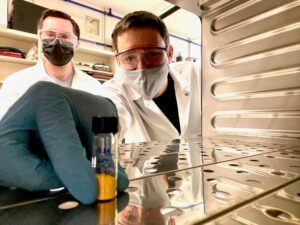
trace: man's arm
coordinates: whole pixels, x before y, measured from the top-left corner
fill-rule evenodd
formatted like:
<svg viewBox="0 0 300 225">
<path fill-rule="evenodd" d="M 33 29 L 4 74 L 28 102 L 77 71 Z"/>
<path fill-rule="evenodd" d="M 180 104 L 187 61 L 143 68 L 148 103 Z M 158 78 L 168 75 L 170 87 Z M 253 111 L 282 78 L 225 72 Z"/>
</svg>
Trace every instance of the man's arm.
<svg viewBox="0 0 300 225">
<path fill-rule="evenodd" d="M 4 81 L 0 89 L 0 121 L 4 115 L 7 111 L 16 101 L 19 97 L 19 95 L 11 86 L 9 80 L 4 80 Z"/>
<path fill-rule="evenodd" d="M 86 156 L 86 151 L 89 147 L 82 143 L 82 136 L 87 135 L 84 140 L 92 140 L 90 128 L 92 115 L 115 116 L 116 112 L 111 101 L 105 99 L 94 95 L 62 87 L 49 82 L 39 82 L 31 87 L 10 109 L 0 122 L 0 185 L 10 186 L 14 186 L 31 190 L 43 190 L 60 186 L 65 185 L 72 195 L 83 203 L 90 204 L 96 200 L 98 189 L 95 173 L 92 168 Z M 49 158 L 49 161 L 39 158 L 32 153 L 29 148 L 29 134 L 31 130 L 36 130 L 40 135 L 43 144 Z M 118 191 L 124 190 L 128 185 L 128 179 L 123 170 L 119 167 Z M 78 129 L 85 130 L 79 135 Z M 76 103 L 72 101 L 76 99 Z"/>
<path fill-rule="evenodd" d="M 118 139 L 120 143 L 124 139 L 126 134 L 132 125 L 133 120 L 132 117 L 133 114 L 131 110 L 127 99 L 124 94 L 122 90 L 111 81 L 106 81 L 102 86 L 102 90 L 103 90 L 101 95 L 108 98 L 112 100 L 116 106 L 118 114 L 119 122 L 119 134 Z"/>
</svg>

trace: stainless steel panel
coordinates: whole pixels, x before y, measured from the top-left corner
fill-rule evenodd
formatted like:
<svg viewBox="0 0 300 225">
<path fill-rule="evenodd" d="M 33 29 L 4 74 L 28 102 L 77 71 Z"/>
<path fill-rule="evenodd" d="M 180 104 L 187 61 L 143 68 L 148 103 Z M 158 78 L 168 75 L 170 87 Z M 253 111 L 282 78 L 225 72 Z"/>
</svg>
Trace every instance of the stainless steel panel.
<svg viewBox="0 0 300 225">
<path fill-rule="evenodd" d="M 250 0 L 246 1 L 222 0 L 196 0 L 192 1 L 170 0 L 168 1 L 195 13 L 202 18 L 202 103 L 202 126 L 203 136 L 231 134 L 249 136 L 282 137 L 283 138 L 300 139 L 300 44 L 300 0 Z M 192 6 L 198 9 L 191 10 Z"/>
</svg>

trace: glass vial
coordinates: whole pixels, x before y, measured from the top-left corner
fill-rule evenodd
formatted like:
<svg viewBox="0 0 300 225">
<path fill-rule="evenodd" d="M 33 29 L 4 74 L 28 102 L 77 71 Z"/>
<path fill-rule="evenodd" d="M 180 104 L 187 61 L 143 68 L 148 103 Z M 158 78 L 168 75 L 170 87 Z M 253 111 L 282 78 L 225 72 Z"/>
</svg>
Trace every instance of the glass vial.
<svg viewBox="0 0 300 225">
<path fill-rule="evenodd" d="M 92 166 L 95 170 L 98 184 L 98 195 L 97 200 L 102 201 L 112 200 L 116 197 L 117 193 L 117 183 L 118 165 L 118 161 L 117 142 L 115 136 L 118 130 L 118 122 L 117 117 L 93 117 L 92 124 L 92 132 L 94 133 L 93 154 L 91 162 L 92 162 Z"/>
</svg>

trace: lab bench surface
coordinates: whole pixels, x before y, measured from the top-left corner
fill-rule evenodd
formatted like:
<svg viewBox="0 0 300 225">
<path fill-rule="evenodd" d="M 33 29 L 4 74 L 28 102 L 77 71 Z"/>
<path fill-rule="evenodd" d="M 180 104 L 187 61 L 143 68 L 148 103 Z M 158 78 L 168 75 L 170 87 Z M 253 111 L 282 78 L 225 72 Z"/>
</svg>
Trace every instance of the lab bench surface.
<svg viewBox="0 0 300 225">
<path fill-rule="evenodd" d="M 208 138 L 196 137 L 195 138 L 166 141 L 157 141 L 144 143 L 124 144 L 119 146 L 120 164 L 127 172 L 130 179 L 130 186 L 124 193 L 120 193 L 115 201 L 105 202 L 100 202 L 90 205 L 77 204 L 76 200 L 64 190 L 53 192 L 28 192 L 20 189 L 0 187 L 0 224 L 8 225 L 12 224 L 21 225 L 45 225 L 70 224 L 74 225 L 131 224 L 185 225 L 192 224 L 275 224 L 300 224 L 300 144 L 296 141 L 286 141 L 269 139 Z"/>
</svg>

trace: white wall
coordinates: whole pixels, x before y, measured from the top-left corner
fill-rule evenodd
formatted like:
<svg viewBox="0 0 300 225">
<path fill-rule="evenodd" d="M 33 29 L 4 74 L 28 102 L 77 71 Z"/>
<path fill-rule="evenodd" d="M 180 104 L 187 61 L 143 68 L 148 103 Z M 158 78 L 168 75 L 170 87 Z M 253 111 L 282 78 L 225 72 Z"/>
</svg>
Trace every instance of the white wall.
<svg viewBox="0 0 300 225">
<path fill-rule="evenodd" d="M 0 27 L 7 27 L 8 17 L 8 1 L 6 0 L 0 0 L 0 10 L 1 8 L 0 17 Z"/>
<path fill-rule="evenodd" d="M 96 42 L 112 46 L 112 41 L 110 37 L 114 27 L 119 20 L 120 19 L 108 16 L 96 11 L 99 10 L 108 12 L 108 8 L 99 8 L 99 6 L 87 5 L 93 9 L 89 9 L 72 3 L 61 0 L 27 0 L 27 1 L 44 7 L 63 11 L 71 15 L 74 20 L 79 24 L 81 31 L 81 41 L 89 44 L 93 46 Z M 170 41 L 174 48 L 174 60 L 179 52 L 184 59 L 188 57 L 192 57 L 198 59 L 200 62 L 200 46 L 188 40 L 184 36 L 182 39 L 176 38 L 178 36 L 176 34 L 172 34 L 175 35 L 170 37 Z M 95 19 L 99 21 L 99 35 L 91 34 L 87 29 L 87 17 Z M 112 9 L 112 14 L 122 18 L 120 14 Z M 111 48 L 103 46 L 102 48 L 107 50 L 111 50 Z M 81 3 L 80 1 L 75 1 L 83 5 L 86 3 Z M 9 0 L 10 2 L 13 0 Z"/>
<path fill-rule="evenodd" d="M 174 61 L 176 57 L 179 53 L 181 55 L 183 59 L 189 58 L 190 57 L 194 58 L 198 61 L 200 61 L 201 57 L 201 49 L 200 44 L 195 41 L 185 39 L 184 37 L 180 37 L 178 36 L 174 37 L 172 34 L 170 38 L 170 43 L 171 43 L 174 49 Z"/>
</svg>

